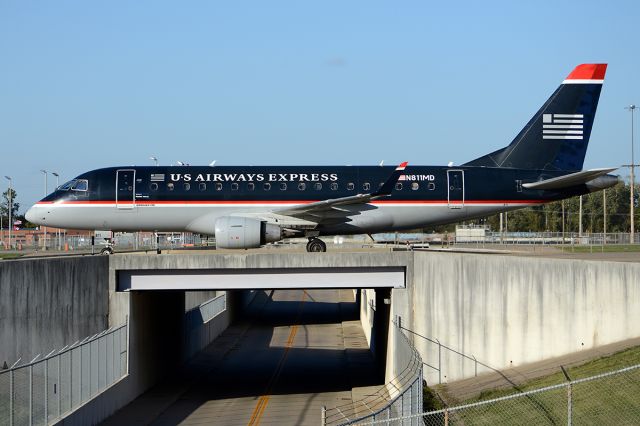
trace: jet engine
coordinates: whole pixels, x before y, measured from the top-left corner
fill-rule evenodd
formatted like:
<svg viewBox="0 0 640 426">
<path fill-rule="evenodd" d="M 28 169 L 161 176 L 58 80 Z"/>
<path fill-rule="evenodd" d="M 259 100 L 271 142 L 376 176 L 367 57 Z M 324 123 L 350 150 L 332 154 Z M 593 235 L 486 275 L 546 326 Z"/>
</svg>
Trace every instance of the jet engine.
<svg viewBox="0 0 640 426">
<path fill-rule="evenodd" d="M 256 219 L 238 216 L 225 216 L 216 220 L 215 225 L 216 248 L 238 249 L 257 248 L 267 243 L 282 240 L 282 230 L 278 225 L 272 224 Z"/>
</svg>

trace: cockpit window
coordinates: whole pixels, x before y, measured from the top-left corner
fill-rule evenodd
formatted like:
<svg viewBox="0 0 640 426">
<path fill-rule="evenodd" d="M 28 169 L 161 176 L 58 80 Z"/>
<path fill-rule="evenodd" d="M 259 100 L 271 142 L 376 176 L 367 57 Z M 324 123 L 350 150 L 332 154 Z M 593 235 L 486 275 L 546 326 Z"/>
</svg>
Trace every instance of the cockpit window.
<svg viewBox="0 0 640 426">
<path fill-rule="evenodd" d="M 58 186 L 58 190 L 65 191 L 71 190 L 76 191 L 88 191 L 88 180 L 84 179 L 74 179 L 68 182 L 67 182 L 59 187 Z"/>
<path fill-rule="evenodd" d="M 71 186 L 71 190 L 78 191 L 87 191 L 88 189 L 88 181 L 84 179 L 78 179 L 77 181 L 76 179 L 74 185 Z"/>
</svg>

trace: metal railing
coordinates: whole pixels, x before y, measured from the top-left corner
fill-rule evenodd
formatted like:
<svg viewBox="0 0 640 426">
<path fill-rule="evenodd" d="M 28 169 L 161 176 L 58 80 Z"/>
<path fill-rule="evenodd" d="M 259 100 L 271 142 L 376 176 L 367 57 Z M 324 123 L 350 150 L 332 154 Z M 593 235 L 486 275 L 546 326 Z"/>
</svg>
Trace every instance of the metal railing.
<svg viewBox="0 0 640 426">
<path fill-rule="evenodd" d="M 128 373 L 128 324 L 125 324 L 84 339 L 58 351 L 53 351 L 41 359 L 39 355 L 27 364 L 19 365 L 20 359 L 8 369 L 0 371 L 0 425 L 46 425 L 64 417 L 117 382 Z"/>
<path fill-rule="evenodd" d="M 209 300 L 185 313 L 185 360 L 189 359 L 198 352 L 210 344 L 213 339 L 217 337 L 216 330 L 218 330 L 212 320 L 222 313 L 226 310 L 226 293 Z"/>
<path fill-rule="evenodd" d="M 434 345 L 437 345 L 437 366 L 424 362 L 422 363 L 428 368 L 438 373 L 438 384 L 442 384 L 444 371 L 443 370 L 443 348 L 447 354 L 452 354 L 461 358 L 463 362 L 466 361 L 473 363 L 474 371 L 474 377 L 477 377 L 478 373 L 478 366 L 483 367 L 484 371 L 491 371 L 501 373 L 499 370 L 480 361 L 473 355 L 468 355 L 452 348 L 442 343 L 436 338 L 430 338 L 407 328 L 402 327 L 402 329 Z M 426 352 L 430 352 L 429 347 Z"/>
<path fill-rule="evenodd" d="M 346 404 L 328 409 L 323 408 L 321 415 L 323 425 L 344 425 L 367 424 L 374 421 L 378 421 L 400 416 L 405 416 L 422 412 L 423 402 L 423 387 L 422 360 L 419 354 L 408 338 L 403 332 L 399 321 L 393 321 L 395 336 L 395 345 L 394 350 L 395 356 L 407 358 L 407 363 L 405 368 L 377 392 L 362 399 Z M 420 419 L 416 417 L 411 419 L 404 423 L 408 425 L 420 425 Z"/>
<path fill-rule="evenodd" d="M 585 378 L 501 397 L 424 413 L 396 417 L 383 421 L 376 421 L 368 424 L 400 425 L 415 419 L 421 419 L 425 425 L 441 426 L 458 425 L 497 425 L 530 424 L 640 424 L 640 364 Z"/>
</svg>

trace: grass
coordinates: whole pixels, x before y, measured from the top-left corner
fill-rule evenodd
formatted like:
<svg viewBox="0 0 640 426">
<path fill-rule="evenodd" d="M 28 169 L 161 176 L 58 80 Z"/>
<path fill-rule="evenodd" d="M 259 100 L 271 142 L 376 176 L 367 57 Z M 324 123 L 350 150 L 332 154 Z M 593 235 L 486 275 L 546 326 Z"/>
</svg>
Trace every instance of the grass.
<svg viewBox="0 0 640 426">
<path fill-rule="evenodd" d="M 626 373 L 572 385 L 572 419 L 575 424 L 640 424 L 640 368 Z M 566 424 L 568 412 L 568 386 L 556 389 L 451 412 L 448 424 L 481 425 L 512 424 Z M 567 368 L 568 375 L 573 380 L 589 377 L 634 365 L 640 364 L 640 346 Z M 492 399 L 567 382 L 563 372 L 531 380 L 512 389 L 499 389 L 482 392 L 479 396 L 462 402 L 460 405 Z M 444 424 L 442 419 L 428 419 L 428 424 Z"/>
<path fill-rule="evenodd" d="M 610 252 L 614 253 L 631 252 L 640 252 L 640 244 L 635 244 L 617 245 L 613 244 L 611 245 L 582 245 L 566 246 L 562 246 L 562 251 L 565 252 L 583 253 L 598 252 Z"/>
<path fill-rule="evenodd" d="M 0 253 L 0 259 L 12 259 L 19 258 L 23 256 L 23 254 L 17 253 Z"/>
</svg>

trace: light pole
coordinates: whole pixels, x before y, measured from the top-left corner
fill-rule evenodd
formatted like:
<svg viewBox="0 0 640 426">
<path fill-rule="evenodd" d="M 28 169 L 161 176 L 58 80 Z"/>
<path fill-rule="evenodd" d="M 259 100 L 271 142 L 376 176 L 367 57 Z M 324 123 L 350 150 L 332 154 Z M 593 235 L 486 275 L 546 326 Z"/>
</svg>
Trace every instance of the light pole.
<svg viewBox="0 0 640 426">
<path fill-rule="evenodd" d="M 13 205 L 12 200 L 12 178 L 8 176 L 4 177 L 9 181 L 8 200 L 8 205 L 9 227 L 9 249 L 13 248 L 12 247 L 12 208 Z"/>
<path fill-rule="evenodd" d="M 60 229 L 58 228 L 56 228 L 56 238 L 58 250 L 62 249 L 61 248 L 61 244 L 60 237 L 61 236 Z M 57 172 L 53 172 L 51 173 L 56 179 L 56 187 L 55 185 L 56 191 L 59 186 L 59 175 Z"/>
<path fill-rule="evenodd" d="M 154 161 L 156 168 L 158 165 L 158 158 L 154 156 L 150 156 L 149 158 L 153 161 Z"/>
<path fill-rule="evenodd" d="M 631 115 L 631 153 L 630 176 L 630 239 L 630 243 L 633 244 L 635 240 L 634 235 L 634 196 L 634 186 L 635 182 L 634 175 L 634 165 L 635 167 L 634 158 L 634 113 L 637 107 L 633 104 L 624 108 L 630 111 Z"/>
<path fill-rule="evenodd" d="M 44 174 L 44 197 L 48 196 L 47 191 L 47 180 L 48 174 L 47 176 L 47 171 L 43 169 L 39 170 Z M 46 250 L 46 243 L 47 233 L 46 226 L 43 226 L 43 250 L 47 251 Z"/>
</svg>

